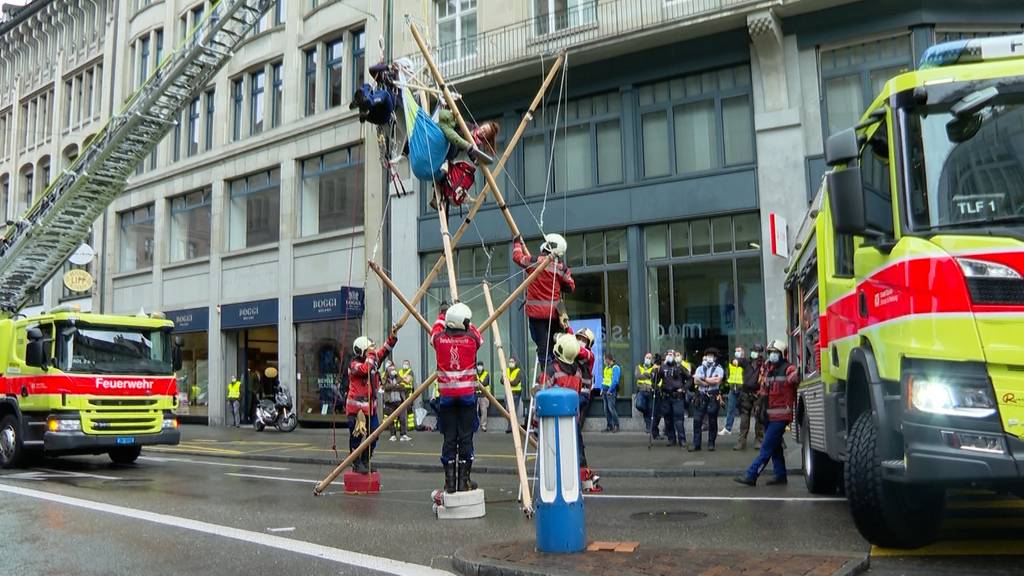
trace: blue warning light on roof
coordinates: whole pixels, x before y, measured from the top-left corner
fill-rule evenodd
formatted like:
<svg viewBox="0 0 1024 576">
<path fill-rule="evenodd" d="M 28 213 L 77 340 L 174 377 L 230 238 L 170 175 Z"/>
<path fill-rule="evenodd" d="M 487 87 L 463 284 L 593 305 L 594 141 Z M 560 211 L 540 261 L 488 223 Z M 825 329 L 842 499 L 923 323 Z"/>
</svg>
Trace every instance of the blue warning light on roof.
<svg viewBox="0 0 1024 576">
<path fill-rule="evenodd" d="M 932 47 L 926 50 L 921 59 L 919 69 L 925 69 L 1003 59 L 1024 57 L 1024 35 L 1014 35 L 947 42 Z"/>
</svg>

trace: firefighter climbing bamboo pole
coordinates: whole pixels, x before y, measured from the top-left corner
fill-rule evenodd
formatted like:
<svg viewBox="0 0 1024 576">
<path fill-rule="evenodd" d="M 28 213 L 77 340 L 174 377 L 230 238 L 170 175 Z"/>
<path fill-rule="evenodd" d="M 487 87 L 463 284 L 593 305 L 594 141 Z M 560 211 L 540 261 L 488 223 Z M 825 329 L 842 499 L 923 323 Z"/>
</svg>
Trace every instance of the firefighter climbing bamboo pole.
<svg viewBox="0 0 1024 576">
<path fill-rule="evenodd" d="M 386 430 L 390 428 L 394 421 L 411 406 L 413 402 L 437 380 L 437 374 L 432 374 L 412 392 L 408 398 L 404 401 L 372 432 L 362 441 L 356 449 L 351 451 L 345 459 L 340 463 L 322 480 L 315 485 L 313 495 L 319 495 L 357 458 Z"/>
<path fill-rule="evenodd" d="M 472 133 L 462 116 L 447 84 L 436 65 L 416 25 L 412 23 L 410 27 L 414 38 L 438 86 L 442 90 L 445 100 L 455 119 L 464 137 L 470 142 L 475 142 Z M 487 182 L 514 238 L 521 237 L 520 232 L 506 204 L 492 173 L 485 163 L 480 162 L 479 167 Z"/>
<path fill-rule="evenodd" d="M 429 330 L 430 326 L 426 319 L 416 310 L 414 305 L 406 299 L 404 295 L 400 292 L 393 282 L 374 261 L 369 260 L 368 264 L 371 269 L 381 280 L 385 285 L 399 300 L 405 307 L 408 314 L 412 313 L 420 324 Z"/>
<path fill-rule="evenodd" d="M 533 119 L 533 114 L 538 107 L 564 61 L 564 54 L 560 54 L 551 68 L 514 133 L 506 145 L 504 151 L 493 172 L 496 177 L 502 173 L 505 165 L 511 156 L 528 126 Z M 485 185 L 482 191 L 474 201 L 463 221 L 452 237 L 453 246 L 457 246 L 463 236 L 468 230 L 469 226 L 484 203 L 490 189 L 489 185 Z M 416 293 L 411 297 L 412 308 L 416 307 L 431 285 L 446 262 L 446 258 L 442 254 L 424 279 Z M 410 314 L 408 308 L 397 323 L 400 328 L 408 321 Z"/>
<path fill-rule="evenodd" d="M 459 301 L 457 281 L 454 267 L 452 242 L 447 219 L 447 212 L 445 208 L 445 202 L 442 200 L 441 195 L 437 190 L 437 186 L 435 183 L 435 201 L 437 205 L 444 255 L 445 256 L 448 275 L 448 281 L 451 299 L 454 303 Z"/>
<path fill-rule="evenodd" d="M 524 512 L 529 516 L 533 515 L 532 495 L 529 488 L 526 465 L 514 396 L 512 392 L 511 385 L 507 377 L 508 371 L 505 353 L 501 338 L 500 330 L 495 322 L 493 336 L 498 353 L 499 367 L 501 371 L 501 379 L 513 435 L 513 441 L 515 452 L 517 469 L 522 497 L 522 504 Z M 493 316 L 495 312 L 488 282 L 484 282 L 482 286 L 489 316 Z"/>
</svg>

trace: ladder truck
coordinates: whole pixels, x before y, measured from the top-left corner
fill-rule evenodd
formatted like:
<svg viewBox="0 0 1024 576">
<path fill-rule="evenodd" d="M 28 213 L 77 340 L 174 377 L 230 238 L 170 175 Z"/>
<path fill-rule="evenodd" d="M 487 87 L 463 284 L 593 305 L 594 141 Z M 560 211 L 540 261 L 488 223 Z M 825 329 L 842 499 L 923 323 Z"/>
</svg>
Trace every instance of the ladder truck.
<svg viewBox="0 0 1024 576">
<path fill-rule="evenodd" d="M 179 443 L 175 371 L 181 366 L 180 352 L 172 340 L 173 323 L 158 314 L 137 317 L 84 313 L 63 307 L 31 318 L 18 313 L 36 290 L 40 290 L 86 238 L 94 222 L 124 189 L 128 178 L 175 124 L 175 118 L 212 79 L 276 0 L 219 0 L 176 50 L 170 53 L 96 136 L 71 167 L 59 175 L 29 209 L 0 237 L 0 468 L 17 467 L 33 455 L 108 454 L 115 463 L 134 463 L 144 445 Z"/>
</svg>

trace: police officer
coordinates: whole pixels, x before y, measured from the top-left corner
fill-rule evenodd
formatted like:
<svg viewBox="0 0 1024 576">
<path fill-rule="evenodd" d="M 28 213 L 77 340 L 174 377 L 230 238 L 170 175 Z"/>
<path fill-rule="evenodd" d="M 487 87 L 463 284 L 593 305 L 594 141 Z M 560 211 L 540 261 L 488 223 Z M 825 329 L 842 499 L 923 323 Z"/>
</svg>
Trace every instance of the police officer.
<svg viewBox="0 0 1024 576">
<path fill-rule="evenodd" d="M 486 433 L 488 418 L 489 400 L 488 396 L 484 394 L 484 390 L 491 391 L 491 381 L 489 373 L 486 371 L 482 362 L 477 362 L 476 367 L 477 382 L 476 397 L 478 416 L 481 431 Z"/>
<path fill-rule="evenodd" d="M 233 420 L 233 427 L 240 427 L 240 409 L 241 383 L 235 375 L 233 375 L 228 385 L 227 399 L 231 409 Z"/>
<path fill-rule="evenodd" d="M 635 402 L 637 410 L 643 415 L 645 426 L 645 430 L 647 434 L 651 434 L 652 418 L 653 394 L 653 383 L 655 368 L 653 364 L 653 355 L 649 352 L 645 354 L 643 363 L 637 366 L 634 375 L 637 387 L 637 393 Z"/>
<path fill-rule="evenodd" d="M 723 388 L 722 393 L 727 394 L 726 417 L 726 421 L 723 429 L 719 431 L 718 435 L 731 435 L 734 421 L 738 408 L 738 402 L 740 390 L 743 384 L 743 379 L 744 369 L 742 363 L 746 361 L 746 355 L 742 346 L 737 346 L 734 351 L 734 356 L 728 367 L 728 373 L 726 384 Z"/>
<path fill-rule="evenodd" d="M 515 357 L 510 357 L 508 361 L 506 373 L 506 378 L 509 383 L 513 397 L 513 411 L 522 411 L 521 404 L 522 381 L 523 381 L 521 370 Z M 506 433 L 510 434 L 512 431 L 511 421 L 508 421 L 508 425 Z M 520 421 L 525 422 L 525 414 Z"/>
<path fill-rule="evenodd" d="M 674 351 L 669 350 L 666 354 L 663 362 L 654 376 L 654 381 L 660 395 L 657 402 L 661 409 L 661 413 L 666 420 L 666 435 L 668 439 L 666 446 L 687 446 L 686 433 L 684 425 L 685 413 L 685 394 L 691 378 L 690 374 L 685 368 L 677 363 Z"/>
<path fill-rule="evenodd" d="M 694 440 L 693 451 L 701 451 L 702 427 L 705 417 L 709 418 L 708 433 L 708 451 L 714 451 L 717 432 L 717 418 L 719 410 L 720 386 L 724 378 L 724 370 L 718 362 L 718 350 L 714 348 L 709 348 L 705 351 L 702 364 L 698 366 L 694 374 L 694 383 L 696 387 L 696 392 L 694 398 Z"/>
<path fill-rule="evenodd" d="M 407 397 L 412 394 L 415 388 L 415 375 L 411 368 L 411 364 L 409 360 L 404 360 L 402 364 L 402 368 L 398 370 L 398 377 L 404 389 Z M 422 407 L 422 396 L 417 397 L 407 415 L 407 430 L 415 430 L 417 425 L 415 413 L 417 409 Z"/>
</svg>

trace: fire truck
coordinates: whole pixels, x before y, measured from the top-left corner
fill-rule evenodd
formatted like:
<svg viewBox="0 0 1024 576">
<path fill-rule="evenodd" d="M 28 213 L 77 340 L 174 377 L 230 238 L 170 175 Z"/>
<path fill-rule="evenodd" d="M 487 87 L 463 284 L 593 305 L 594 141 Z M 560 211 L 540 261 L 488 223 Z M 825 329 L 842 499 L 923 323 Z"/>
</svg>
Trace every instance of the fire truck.
<svg viewBox="0 0 1024 576">
<path fill-rule="evenodd" d="M 890 78 L 858 124 L 827 139 L 825 154 L 830 169 L 799 233 L 786 273 L 791 359 L 802 371 L 796 418 L 807 488 L 813 493 L 845 492 L 856 528 L 874 545 L 915 548 L 937 538 L 948 489 L 973 485 L 1024 495 L 1024 74 L 1024 35 L 970 40 L 938 45 L 925 52 L 918 70 Z"/>
<path fill-rule="evenodd" d="M 8 225 L 0 240 L 0 468 L 14 467 L 33 454 L 108 454 L 115 463 L 133 462 L 146 444 L 176 444 L 178 440 L 175 370 L 180 368 L 180 356 L 171 338 L 172 322 L 160 318 L 90 314 L 64 309 L 26 318 L 19 313 L 34 293 L 43 287 L 85 240 L 95 222 L 124 188 L 129 177 L 172 128 L 182 110 L 213 81 L 215 76 L 276 0 L 216 0 L 203 20 L 159 64 L 151 75 L 97 134 L 70 167 L 60 173 L 24 214 Z"/>
</svg>

